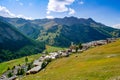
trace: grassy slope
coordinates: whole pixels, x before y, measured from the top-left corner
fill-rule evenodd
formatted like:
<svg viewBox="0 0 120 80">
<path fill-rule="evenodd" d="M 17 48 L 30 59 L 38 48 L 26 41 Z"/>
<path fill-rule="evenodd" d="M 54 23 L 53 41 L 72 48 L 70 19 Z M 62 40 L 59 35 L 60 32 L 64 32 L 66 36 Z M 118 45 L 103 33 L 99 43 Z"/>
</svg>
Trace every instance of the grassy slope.
<svg viewBox="0 0 120 80">
<path fill-rule="evenodd" d="M 90 49 L 86 51 L 81 54 L 74 54 L 67 58 L 63 58 L 52 61 L 46 68 L 46 69 L 38 73 L 33 75 L 29 75 L 23 78 L 23 80 L 110 80 L 119 76 L 120 76 L 120 40 L 117 40 L 119 41 L 110 44 L 94 48 Z M 114 57 L 108 58 L 108 56 L 112 56 L 110 55 L 114 55 Z"/>
<path fill-rule="evenodd" d="M 6 62 L 0 63 L 0 75 L 8 69 L 9 66 L 11 68 L 16 65 L 23 64 L 25 63 L 25 57 L 24 57 L 22 58 L 21 58 L 13 60 Z M 63 50 L 67 48 L 63 48 L 50 46 L 47 45 L 46 48 L 47 53 L 48 52 L 52 52 L 60 50 Z M 34 54 L 36 55 L 28 56 L 29 62 L 30 62 L 40 57 L 42 55 L 40 54 Z"/>
<path fill-rule="evenodd" d="M 60 50 L 65 50 L 66 48 L 57 47 L 46 45 L 46 50 L 45 51 L 49 52 L 47 53 L 54 52 Z"/>
<path fill-rule="evenodd" d="M 9 66 L 11 68 L 16 65 L 23 64 L 25 63 L 25 57 L 24 57 L 22 58 L 21 58 L 13 60 L 6 62 L 0 63 L 0 75 L 8 69 Z M 29 62 L 30 62 L 40 57 L 42 55 L 40 54 L 35 54 L 37 55 L 28 56 L 28 58 Z"/>
</svg>

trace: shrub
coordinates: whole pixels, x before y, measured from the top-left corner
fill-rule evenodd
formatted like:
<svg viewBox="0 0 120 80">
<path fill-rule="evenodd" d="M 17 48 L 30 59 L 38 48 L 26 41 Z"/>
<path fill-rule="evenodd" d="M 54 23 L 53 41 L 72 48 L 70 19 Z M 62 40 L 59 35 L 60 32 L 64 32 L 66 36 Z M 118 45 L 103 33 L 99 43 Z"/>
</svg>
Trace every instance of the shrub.
<svg viewBox="0 0 120 80">
<path fill-rule="evenodd" d="M 8 78 L 9 78 L 13 76 L 12 72 L 10 72 L 7 74 Z"/>
<path fill-rule="evenodd" d="M 24 75 L 25 73 L 24 69 L 18 69 L 17 74 L 18 75 Z"/>
<path fill-rule="evenodd" d="M 44 61 L 41 66 L 42 69 L 46 67 L 47 63 L 48 62 Z"/>
</svg>

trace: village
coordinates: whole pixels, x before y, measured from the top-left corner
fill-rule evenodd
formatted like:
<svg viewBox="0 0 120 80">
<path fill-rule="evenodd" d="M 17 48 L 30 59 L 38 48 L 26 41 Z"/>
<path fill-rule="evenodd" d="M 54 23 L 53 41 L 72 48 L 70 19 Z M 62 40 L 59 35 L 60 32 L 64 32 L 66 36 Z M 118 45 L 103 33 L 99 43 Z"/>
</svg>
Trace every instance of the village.
<svg viewBox="0 0 120 80">
<path fill-rule="evenodd" d="M 47 66 L 51 61 L 56 59 L 58 58 L 65 57 L 69 57 L 71 54 L 79 52 L 77 53 L 81 53 L 86 50 L 92 47 L 95 47 L 111 43 L 111 42 L 115 42 L 116 40 L 116 38 L 108 38 L 105 40 L 101 40 L 93 41 L 86 43 L 81 44 L 79 45 L 75 45 L 73 44 L 70 46 L 71 47 L 65 50 L 60 50 L 55 52 L 51 52 L 46 54 L 44 51 L 42 55 L 39 59 L 37 59 L 30 63 L 28 63 L 28 59 L 26 56 L 25 61 L 26 63 L 22 65 L 16 65 L 11 69 L 9 69 L 5 72 L 4 72 L 0 78 L 0 80 L 19 80 L 19 78 L 27 75 L 34 74 L 38 73 L 39 72 Z"/>
</svg>

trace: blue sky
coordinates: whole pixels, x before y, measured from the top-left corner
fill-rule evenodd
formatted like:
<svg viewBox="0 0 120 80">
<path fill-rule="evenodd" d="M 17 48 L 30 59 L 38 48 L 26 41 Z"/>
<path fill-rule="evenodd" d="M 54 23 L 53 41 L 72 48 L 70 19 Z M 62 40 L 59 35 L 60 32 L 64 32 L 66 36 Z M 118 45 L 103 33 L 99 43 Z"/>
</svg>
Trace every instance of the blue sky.
<svg viewBox="0 0 120 80">
<path fill-rule="evenodd" d="M 120 24 L 120 0 L 0 0 L 0 16 L 11 17 L 21 17 L 29 19 L 31 18 L 33 19 L 49 18 L 62 17 L 69 16 L 73 16 L 81 18 L 88 18 L 90 17 L 94 19 L 95 21 L 100 22 L 104 24 L 112 26 L 113 25 Z"/>
</svg>

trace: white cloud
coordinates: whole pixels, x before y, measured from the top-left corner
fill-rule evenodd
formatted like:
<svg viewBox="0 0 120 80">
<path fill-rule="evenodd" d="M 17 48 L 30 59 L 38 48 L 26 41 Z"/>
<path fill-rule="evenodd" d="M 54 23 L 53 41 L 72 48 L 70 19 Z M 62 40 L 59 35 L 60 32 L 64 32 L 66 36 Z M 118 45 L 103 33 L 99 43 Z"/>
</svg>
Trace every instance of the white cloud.
<svg viewBox="0 0 120 80">
<path fill-rule="evenodd" d="M 2 6 L 0 6 L 0 16 L 6 17 L 15 18 L 15 17 L 28 19 L 33 19 L 30 17 L 26 17 L 23 15 L 16 15 L 9 11 L 6 7 Z"/>
<path fill-rule="evenodd" d="M 52 16 L 46 16 L 46 18 L 51 19 L 55 18 Z"/>
<path fill-rule="evenodd" d="M 69 11 L 69 10 L 68 6 L 72 4 L 75 0 L 49 0 L 49 2 L 47 8 L 47 14 L 50 14 L 52 12 L 65 12 Z"/>
<path fill-rule="evenodd" d="M 0 6 L 0 16 L 9 17 L 15 17 L 15 14 L 11 13 L 6 7 Z"/>
<path fill-rule="evenodd" d="M 70 8 L 69 9 L 69 15 L 75 14 L 75 10 Z"/>
<path fill-rule="evenodd" d="M 50 11 L 47 11 L 47 14 L 50 14 Z"/>
<path fill-rule="evenodd" d="M 81 4 L 81 5 L 85 3 L 82 1 L 80 1 L 79 4 Z"/>
<path fill-rule="evenodd" d="M 116 25 L 111 26 L 114 28 L 120 29 L 120 24 L 116 24 Z"/>
<path fill-rule="evenodd" d="M 27 17 L 23 15 L 18 15 L 15 17 L 27 19 L 33 20 L 32 19 L 31 17 Z"/>
</svg>

